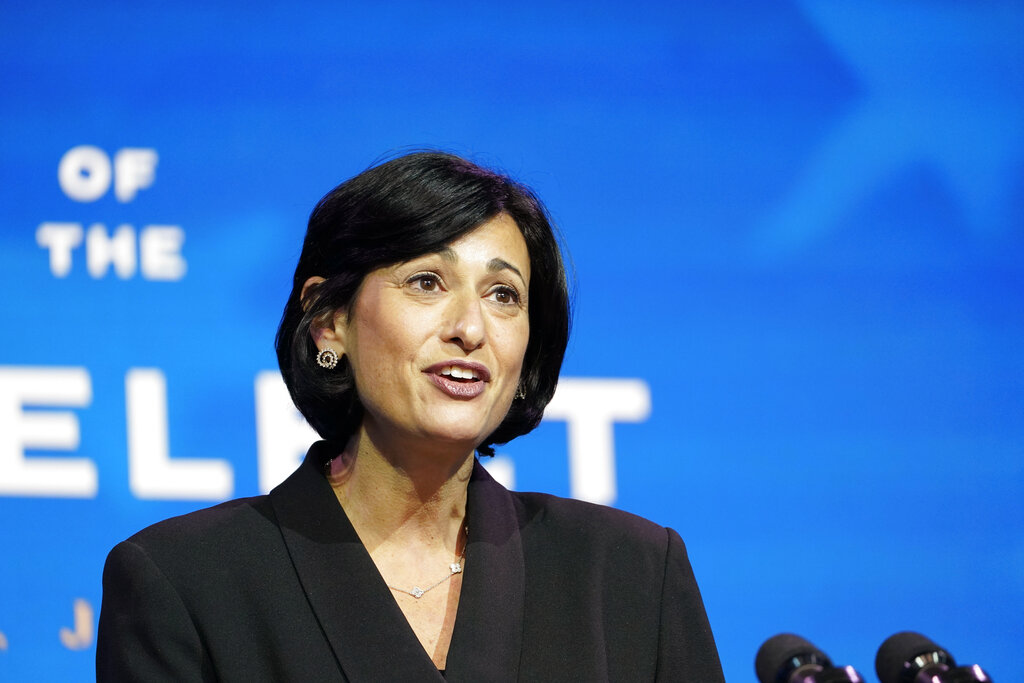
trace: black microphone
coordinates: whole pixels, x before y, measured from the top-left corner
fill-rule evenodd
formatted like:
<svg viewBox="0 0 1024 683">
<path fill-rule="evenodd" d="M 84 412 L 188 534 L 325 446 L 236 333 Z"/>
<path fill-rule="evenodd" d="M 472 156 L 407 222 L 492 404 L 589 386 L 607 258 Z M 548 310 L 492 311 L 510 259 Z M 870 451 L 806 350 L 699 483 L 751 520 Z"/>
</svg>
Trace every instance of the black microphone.
<svg viewBox="0 0 1024 683">
<path fill-rule="evenodd" d="M 836 667 L 825 653 L 807 640 L 798 635 L 783 633 L 774 636 L 765 641 L 759 649 L 755 659 L 755 672 L 760 683 L 864 683 L 864 680 L 852 666 Z"/>
<path fill-rule="evenodd" d="M 881 683 L 954 683 L 991 682 L 989 676 L 977 665 L 958 667 L 953 657 L 944 649 L 926 637 L 918 633 L 907 631 L 894 634 L 884 641 L 877 653 L 875 664 L 876 671 Z"/>
</svg>

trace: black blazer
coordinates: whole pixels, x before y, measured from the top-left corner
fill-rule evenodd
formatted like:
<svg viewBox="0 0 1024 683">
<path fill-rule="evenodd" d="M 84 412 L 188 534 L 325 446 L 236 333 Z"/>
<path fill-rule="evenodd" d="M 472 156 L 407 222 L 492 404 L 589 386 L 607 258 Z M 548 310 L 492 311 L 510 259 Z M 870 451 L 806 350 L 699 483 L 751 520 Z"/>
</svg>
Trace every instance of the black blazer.
<svg viewBox="0 0 1024 683">
<path fill-rule="evenodd" d="M 322 443 L 315 444 L 299 469 L 267 496 L 236 500 L 156 524 L 114 547 L 106 561 L 97 647 L 97 678 L 101 681 L 444 681 L 417 639 L 343 511 L 320 468 Z M 468 489 L 469 534 L 463 583 L 445 674 L 448 681 L 724 681 L 715 645 L 682 541 L 676 532 L 615 509 L 539 494 L 509 492 L 493 480 L 477 462 Z"/>
</svg>

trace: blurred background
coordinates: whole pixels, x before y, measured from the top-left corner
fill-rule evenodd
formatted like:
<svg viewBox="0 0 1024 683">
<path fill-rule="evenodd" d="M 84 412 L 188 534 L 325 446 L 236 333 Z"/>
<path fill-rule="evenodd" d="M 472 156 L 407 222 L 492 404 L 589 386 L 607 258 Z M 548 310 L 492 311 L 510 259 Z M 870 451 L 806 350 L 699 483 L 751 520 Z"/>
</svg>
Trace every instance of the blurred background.
<svg viewBox="0 0 1024 683">
<path fill-rule="evenodd" d="M 294 467 L 310 438 L 282 395 L 272 343 L 311 207 L 330 188 L 385 156 L 417 147 L 439 147 L 504 170 L 537 190 L 562 230 L 575 271 L 577 310 L 559 395 L 541 428 L 501 449 L 491 468 L 513 487 L 601 501 L 676 528 L 686 541 L 729 681 L 754 680 L 753 656 L 765 638 L 782 631 L 798 632 L 874 681 L 874 651 L 897 630 L 918 630 L 1003 682 L 1024 675 L 1024 223 L 1024 7 L 1020 2 L 751 2 L 273 3 L 6 3 L 0 17 L 0 680 L 88 680 L 92 675 L 103 559 L 111 546 L 147 524 L 228 498 L 264 492 Z"/>
</svg>

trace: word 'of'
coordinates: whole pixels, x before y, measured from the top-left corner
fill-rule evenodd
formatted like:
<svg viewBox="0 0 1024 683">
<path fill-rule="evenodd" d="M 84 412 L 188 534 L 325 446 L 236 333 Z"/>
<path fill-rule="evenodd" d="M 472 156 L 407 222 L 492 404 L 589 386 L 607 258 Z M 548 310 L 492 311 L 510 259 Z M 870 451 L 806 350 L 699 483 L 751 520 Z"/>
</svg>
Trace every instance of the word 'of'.
<svg viewBox="0 0 1024 683">
<path fill-rule="evenodd" d="M 96 201 L 107 193 L 113 181 L 115 198 L 122 203 L 132 202 L 139 190 L 149 188 L 155 180 L 155 171 L 158 160 L 157 151 L 149 148 L 123 148 L 115 153 L 113 163 L 103 150 L 91 145 L 79 145 L 67 151 L 58 163 L 58 181 L 63 192 L 71 199 L 84 203 Z"/>
</svg>

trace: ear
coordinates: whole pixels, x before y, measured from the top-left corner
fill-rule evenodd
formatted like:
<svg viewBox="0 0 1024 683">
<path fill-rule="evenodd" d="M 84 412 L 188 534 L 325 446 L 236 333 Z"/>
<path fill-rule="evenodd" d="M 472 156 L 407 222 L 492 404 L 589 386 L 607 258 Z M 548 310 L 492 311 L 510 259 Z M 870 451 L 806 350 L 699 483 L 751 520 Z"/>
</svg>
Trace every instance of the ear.
<svg viewBox="0 0 1024 683">
<path fill-rule="evenodd" d="M 340 357 L 345 354 L 344 331 L 346 316 L 341 312 L 331 312 L 315 318 L 310 325 L 310 334 L 315 344 L 318 349 L 332 348 Z M 325 281 L 324 277 L 312 276 L 306 280 L 302 288 L 301 297 L 303 308 L 307 308 L 309 303 L 307 297 L 311 288 Z"/>
</svg>

